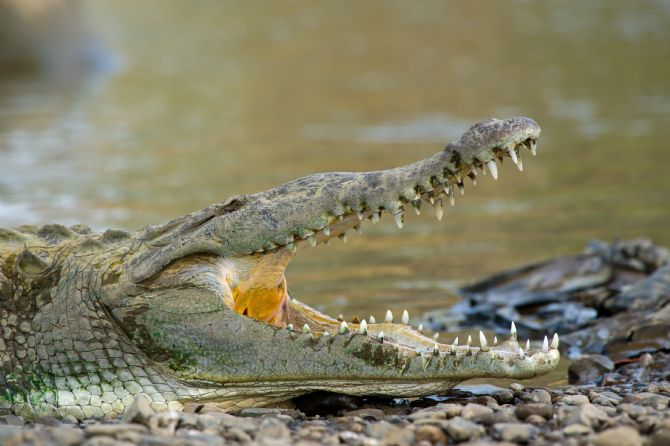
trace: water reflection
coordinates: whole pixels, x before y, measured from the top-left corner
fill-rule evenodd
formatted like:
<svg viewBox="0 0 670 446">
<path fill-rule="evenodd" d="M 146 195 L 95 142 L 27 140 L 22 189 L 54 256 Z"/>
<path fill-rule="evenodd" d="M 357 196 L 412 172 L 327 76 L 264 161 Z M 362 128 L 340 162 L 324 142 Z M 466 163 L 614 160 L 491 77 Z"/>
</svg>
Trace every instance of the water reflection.
<svg viewBox="0 0 670 446">
<path fill-rule="evenodd" d="M 439 224 L 429 216 L 409 216 L 405 229 L 398 232 L 390 221 L 364 227 L 364 237 L 351 236 L 349 246 L 334 245 L 305 252 L 289 268 L 289 284 L 294 295 L 335 314 L 380 315 L 381 308 L 409 309 L 416 321 L 423 311 L 453 303 L 452 284 L 524 262 L 579 250 L 587 239 L 646 235 L 668 245 L 670 179 L 661 167 L 670 164 L 668 116 L 670 112 L 670 8 L 668 2 L 593 1 L 589 2 L 386 2 L 183 2 L 174 0 L 124 1 L 101 0 L 85 4 L 93 28 L 123 63 L 119 72 L 94 85 L 71 82 L 66 88 L 40 79 L 8 79 L 0 83 L 0 226 L 52 221 L 132 228 L 165 220 L 235 194 L 258 191 L 315 171 L 372 170 L 411 162 L 439 150 L 446 140 L 455 138 L 471 123 L 490 116 L 529 115 L 544 127 L 538 157 L 526 159 L 523 175 L 507 164 L 501 171 L 501 181 L 482 179 Z"/>
</svg>

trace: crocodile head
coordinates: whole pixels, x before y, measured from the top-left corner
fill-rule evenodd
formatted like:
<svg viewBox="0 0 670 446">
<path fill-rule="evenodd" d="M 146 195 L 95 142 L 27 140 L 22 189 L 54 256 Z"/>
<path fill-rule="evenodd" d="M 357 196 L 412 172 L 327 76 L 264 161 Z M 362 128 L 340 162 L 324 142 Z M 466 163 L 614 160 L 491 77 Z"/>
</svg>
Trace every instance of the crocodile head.
<svg viewBox="0 0 670 446">
<path fill-rule="evenodd" d="M 289 296 L 284 271 L 291 259 L 303 249 L 319 245 L 335 237 L 346 239 L 347 231 L 360 229 L 362 223 L 378 221 L 386 213 L 401 227 L 404 212 L 411 207 L 417 212 L 427 203 L 441 220 L 445 200 L 453 202 L 456 189 L 463 189 L 465 176 L 474 182 L 479 174 L 488 172 L 497 179 L 497 162 L 508 156 L 522 170 L 521 151 L 526 148 L 534 154 L 540 127 L 529 118 L 513 118 L 504 120 L 490 119 L 472 126 L 463 136 L 435 155 L 410 165 L 382 171 L 358 173 L 325 173 L 308 176 L 261 193 L 234 197 L 164 225 L 146 228 L 138 235 L 139 247 L 135 247 L 123 262 L 114 291 L 105 293 L 104 302 L 109 312 L 141 351 L 166 374 L 186 388 L 178 400 L 216 401 L 227 407 L 259 406 L 316 390 L 365 395 L 422 396 L 445 390 L 463 380 L 476 377 L 527 378 L 548 372 L 558 363 L 557 338 L 535 350 L 520 348 L 514 330 L 505 342 L 488 342 L 481 332 L 478 347 L 466 342 L 441 343 L 409 325 L 406 313 L 396 319 L 388 312 L 384 321 L 356 320 L 349 323 L 325 315 Z"/>
</svg>

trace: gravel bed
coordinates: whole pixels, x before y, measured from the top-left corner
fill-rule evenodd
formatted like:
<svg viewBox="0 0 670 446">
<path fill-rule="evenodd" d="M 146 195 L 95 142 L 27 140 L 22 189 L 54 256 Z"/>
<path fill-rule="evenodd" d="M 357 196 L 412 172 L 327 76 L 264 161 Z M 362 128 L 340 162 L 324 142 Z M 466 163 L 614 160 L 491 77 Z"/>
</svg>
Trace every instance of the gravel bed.
<svg viewBox="0 0 670 446">
<path fill-rule="evenodd" d="M 469 392 L 467 385 L 447 396 L 413 400 L 370 400 L 332 395 L 314 395 L 297 402 L 296 408 L 246 409 L 234 415 L 225 413 L 213 405 L 189 405 L 183 413 L 167 412 L 155 413 L 143 398 L 138 398 L 121 420 L 89 420 L 79 423 L 73 418 L 58 419 L 45 417 L 30 421 L 14 415 L 0 416 L 0 445 L 81 445 L 92 446 L 123 445 L 303 445 L 376 445 L 503 444 L 563 445 L 670 446 L 670 382 L 660 381 L 652 384 L 620 384 L 602 387 L 584 385 L 553 388 L 531 388 L 515 382 L 506 389 L 479 385 L 477 393 Z M 305 415 L 320 410 L 322 415 Z"/>
</svg>

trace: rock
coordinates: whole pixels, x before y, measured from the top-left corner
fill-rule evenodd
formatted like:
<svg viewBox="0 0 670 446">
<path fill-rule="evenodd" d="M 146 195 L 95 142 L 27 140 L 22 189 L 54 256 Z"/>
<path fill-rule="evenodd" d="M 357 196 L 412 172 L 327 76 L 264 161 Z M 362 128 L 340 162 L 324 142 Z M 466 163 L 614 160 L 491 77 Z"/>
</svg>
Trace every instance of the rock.
<svg viewBox="0 0 670 446">
<path fill-rule="evenodd" d="M 149 427 L 149 422 L 152 416 L 154 416 L 156 412 L 151 408 L 150 404 L 151 402 L 147 396 L 141 394 L 136 396 L 133 402 L 125 411 L 122 418 L 124 422 L 133 423 L 138 423 Z"/>
<path fill-rule="evenodd" d="M 454 417 L 454 418 L 447 420 L 444 427 L 449 437 L 457 442 L 466 440 L 479 438 L 483 436 L 485 432 L 485 428 L 469 420 L 459 417 Z"/>
<path fill-rule="evenodd" d="M 536 427 L 528 424 L 520 423 L 499 423 L 492 426 L 495 437 L 503 441 L 507 441 L 521 443 L 527 443 L 539 433 L 539 429 Z"/>
<path fill-rule="evenodd" d="M 596 428 L 608 418 L 607 414 L 603 410 L 592 404 L 589 403 L 578 406 L 559 407 L 558 414 L 558 419 L 562 426 L 566 426 L 572 424 L 578 423 L 592 428 Z"/>
<path fill-rule="evenodd" d="M 74 427 L 65 427 L 57 429 L 50 429 L 50 435 L 54 441 L 54 443 L 60 446 L 72 446 L 77 445 L 83 442 L 84 438 L 84 433 L 81 429 Z"/>
<path fill-rule="evenodd" d="M 366 408 L 364 409 L 360 409 L 346 412 L 346 415 L 350 417 L 359 417 L 366 420 L 370 420 L 379 421 L 385 419 L 385 414 L 382 410 L 374 408 Z"/>
<path fill-rule="evenodd" d="M 593 403 L 595 399 L 605 400 L 609 401 L 613 405 L 618 405 L 622 400 L 624 398 L 615 393 L 610 391 L 601 391 L 599 392 L 595 391 L 589 392 L 589 397 Z"/>
<path fill-rule="evenodd" d="M 657 431 L 652 435 L 648 438 L 647 446 L 666 446 L 670 444 L 670 419 L 666 419 L 659 427 Z"/>
<path fill-rule="evenodd" d="M 513 402 L 514 400 L 514 394 L 512 390 L 506 389 L 501 389 L 501 390 L 492 394 L 493 398 L 500 404 L 508 404 Z"/>
<path fill-rule="evenodd" d="M 493 410 L 488 407 L 479 405 L 477 404 L 469 403 L 464 406 L 461 413 L 461 417 L 466 419 L 479 420 L 483 417 L 493 414 Z"/>
<path fill-rule="evenodd" d="M 281 415 L 288 416 L 295 419 L 302 418 L 304 417 L 304 414 L 298 410 L 293 409 L 277 408 L 273 408 L 253 407 L 251 408 L 247 408 L 240 410 L 237 414 L 237 416 L 242 417 L 255 418 L 259 418 L 270 415 Z"/>
<path fill-rule="evenodd" d="M 509 385 L 509 388 L 513 391 L 523 391 L 525 388 L 525 386 L 519 383 L 513 383 Z"/>
<path fill-rule="evenodd" d="M 61 420 L 54 417 L 48 416 L 42 416 L 34 419 L 33 421 L 35 424 L 39 424 L 52 427 L 57 427 L 62 425 L 63 424 Z"/>
<path fill-rule="evenodd" d="M 584 395 L 578 394 L 576 395 L 565 395 L 558 398 L 558 402 L 561 402 L 570 405 L 574 406 L 588 404 L 590 403 L 589 398 Z"/>
<path fill-rule="evenodd" d="M 618 411 L 627 415 L 632 419 L 636 419 L 641 416 L 647 414 L 647 408 L 637 405 L 629 403 L 621 403 L 617 408 Z"/>
<path fill-rule="evenodd" d="M 172 436 L 175 432 L 181 417 L 179 413 L 170 410 L 170 411 L 161 412 L 153 415 L 149 420 L 149 429 L 153 435 L 164 436 Z"/>
<path fill-rule="evenodd" d="M 4 415 L 0 416 L 0 425 L 18 426 L 22 426 L 26 423 L 23 417 L 11 414 L 7 414 L 9 415 Z"/>
<path fill-rule="evenodd" d="M 585 354 L 574 360 L 571 364 L 568 370 L 568 379 L 571 384 L 580 384 L 599 383 L 605 373 L 614 371 L 614 363 L 610 358 L 604 355 L 596 354 Z"/>
<path fill-rule="evenodd" d="M 541 426 L 545 424 L 547 420 L 543 417 L 539 415 L 535 414 L 530 414 L 525 420 L 525 422 L 531 424 L 535 426 Z"/>
<path fill-rule="evenodd" d="M 415 440 L 418 442 L 422 441 L 426 441 L 432 444 L 438 443 L 447 444 L 448 439 L 444 432 L 439 427 L 431 425 L 421 425 L 416 429 L 415 436 Z"/>
<path fill-rule="evenodd" d="M 414 443 L 414 433 L 384 421 L 382 421 L 369 425 L 366 430 L 366 434 L 371 437 L 380 440 L 383 445 L 394 445 L 399 446 L 410 445 Z"/>
<path fill-rule="evenodd" d="M 515 415 L 521 420 L 526 420 L 529 416 L 534 415 L 538 415 L 546 419 L 551 419 L 554 413 L 554 409 L 553 405 L 544 403 L 528 403 L 517 406 L 515 411 Z"/>
<path fill-rule="evenodd" d="M 638 405 L 652 407 L 657 410 L 664 410 L 669 406 L 670 402 L 670 397 L 663 395 L 647 392 L 642 393 L 634 394 L 626 396 L 622 401 L 624 403 L 630 403 Z"/>
<path fill-rule="evenodd" d="M 447 418 L 450 418 L 458 416 L 462 413 L 463 406 L 459 404 L 449 403 L 441 403 L 434 407 L 444 412 Z"/>
<path fill-rule="evenodd" d="M 570 436 L 584 436 L 589 434 L 593 431 L 588 427 L 579 423 L 574 423 L 576 424 L 571 424 L 564 428 L 563 431 L 564 434 Z"/>
<path fill-rule="evenodd" d="M 533 402 L 540 403 L 551 404 L 552 402 L 551 394 L 547 390 L 537 388 L 532 391 L 529 396 L 529 400 Z"/>
<path fill-rule="evenodd" d="M 593 435 L 590 439 L 591 443 L 595 446 L 642 446 L 642 439 L 636 429 L 628 426 L 620 426 L 605 430 L 597 434 Z"/>
<path fill-rule="evenodd" d="M 233 440 L 242 443 L 252 443 L 252 437 L 247 433 L 241 429 L 233 427 L 228 430 L 224 434 L 227 439 Z"/>
<path fill-rule="evenodd" d="M 260 426 L 257 437 L 259 440 L 267 438 L 276 439 L 290 439 L 290 432 L 286 425 L 280 421 L 272 417 L 263 419 Z"/>
<path fill-rule="evenodd" d="M 97 436 L 97 435 L 114 437 L 121 433 L 130 432 L 147 433 L 148 429 L 146 426 L 137 424 L 125 423 L 119 423 L 117 424 L 92 424 L 85 427 L 84 432 L 87 436 Z"/>
</svg>

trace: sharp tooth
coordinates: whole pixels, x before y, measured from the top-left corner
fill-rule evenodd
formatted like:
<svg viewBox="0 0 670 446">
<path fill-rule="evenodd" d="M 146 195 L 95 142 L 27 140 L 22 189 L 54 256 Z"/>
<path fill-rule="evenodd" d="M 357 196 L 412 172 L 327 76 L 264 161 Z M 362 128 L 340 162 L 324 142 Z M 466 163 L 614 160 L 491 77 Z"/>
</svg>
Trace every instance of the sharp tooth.
<svg viewBox="0 0 670 446">
<path fill-rule="evenodd" d="M 549 349 L 549 346 L 547 336 L 545 336 L 543 342 L 542 347 L 542 351 L 543 353 L 547 353 Z"/>
<path fill-rule="evenodd" d="M 453 207 L 455 204 L 455 195 L 453 189 L 454 188 L 449 188 L 449 192 L 448 190 L 450 205 Z"/>
<path fill-rule="evenodd" d="M 510 335 L 510 339 L 512 340 L 516 340 L 517 338 L 517 330 L 514 322 L 513 320 L 511 324 Z"/>
<path fill-rule="evenodd" d="M 421 211 L 421 200 L 419 199 L 420 200 L 415 200 L 411 202 L 411 204 L 413 208 L 416 215 L 420 215 Z"/>
<path fill-rule="evenodd" d="M 401 319 L 402 324 L 408 325 L 409 323 L 409 315 L 407 310 L 404 310 L 402 314 Z"/>
<path fill-rule="evenodd" d="M 530 150 L 532 155 L 535 156 L 537 152 L 536 151 L 537 147 L 536 142 L 535 140 L 530 140 Z"/>
<path fill-rule="evenodd" d="M 394 319 L 393 315 L 391 311 L 392 310 L 387 310 L 385 317 L 385 322 L 388 323 L 392 323 Z"/>
<path fill-rule="evenodd" d="M 367 334 L 367 323 L 364 318 L 359 325 L 358 333 L 361 334 Z"/>
<path fill-rule="evenodd" d="M 471 335 L 468 335 L 467 342 L 466 340 L 466 344 L 468 347 L 472 344 L 472 340 Z"/>
<path fill-rule="evenodd" d="M 525 350 L 527 351 L 530 351 L 530 341 L 528 338 L 525 346 Z"/>
<path fill-rule="evenodd" d="M 394 214 L 394 219 L 397 226 L 400 230 L 403 226 L 403 211 L 401 210 Z"/>
<path fill-rule="evenodd" d="M 428 200 L 431 204 L 432 206 L 435 202 L 435 197 L 432 195 L 431 194 L 428 198 Z"/>
<path fill-rule="evenodd" d="M 523 171 L 523 161 L 521 157 L 519 157 L 517 167 L 519 171 Z"/>
<path fill-rule="evenodd" d="M 510 157 L 514 164 L 518 164 L 518 160 L 516 152 L 514 147 L 510 147 L 508 150 Z"/>
<path fill-rule="evenodd" d="M 464 184 L 465 183 L 460 182 L 457 184 L 460 192 L 460 195 L 463 196 L 465 191 Z"/>
<path fill-rule="evenodd" d="M 359 235 L 362 234 L 362 224 L 359 224 L 354 226 L 354 229 Z"/>
<path fill-rule="evenodd" d="M 344 232 L 340 234 L 339 233 L 338 237 L 343 243 L 347 243 L 348 239 L 346 232 Z"/>
<path fill-rule="evenodd" d="M 462 182 L 462 178 L 460 172 L 460 170 L 455 173 L 456 178 L 458 183 Z"/>
<path fill-rule="evenodd" d="M 343 314 L 339 314 L 337 318 L 337 320 L 341 322 L 342 320 L 343 322 L 344 318 Z"/>
<path fill-rule="evenodd" d="M 465 348 L 465 353 L 466 355 L 470 355 L 471 353 L 471 347 L 470 345 L 466 345 Z"/>
<path fill-rule="evenodd" d="M 433 206 L 435 213 L 435 215 L 438 221 L 441 221 L 443 217 L 443 202 L 441 198 L 434 202 Z"/>
<path fill-rule="evenodd" d="M 551 349 L 553 350 L 558 349 L 559 343 L 559 338 L 557 334 L 555 333 L 553 336 L 550 346 Z"/>
<path fill-rule="evenodd" d="M 323 335 L 321 336 L 325 337 L 329 337 L 330 335 L 331 334 L 327 331 L 324 331 Z"/>
<path fill-rule="evenodd" d="M 439 336 L 439 332 L 435 333 L 434 332 L 433 339 L 436 340 L 437 340 Z"/>
<path fill-rule="evenodd" d="M 359 221 L 362 221 L 364 217 L 363 212 L 357 211 L 359 212 L 356 212 L 357 217 Z"/>
<path fill-rule="evenodd" d="M 288 324 L 286 328 L 287 328 L 288 331 L 293 331 L 293 324 Z"/>
<path fill-rule="evenodd" d="M 454 340 L 454 341 L 452 345 L 454 346 L 458 346 L 459 341 L 459 337 L 457 336 Z"/>
<path fill-rule="evenodd" d="M 376 324 L 376 320 L 374 316 L 372 314 L 369 319 L 369 323 L 372 324 Z"/>
<path fill-rule="evenodd" d="M 315 235 L 310 235 L 307 239 L 308 242 L 311 247 L 315 247 L 317 243 L 316 238 L 313 236 Z"/>
<path fill-rule="evenodd" d="M 439 356 L 439 348 L 437 343 L 434 343 L 433 352 L 433 353 L 435 356 Z"/>
<path fill-rule="evenodd" d="M 340 325 L 340 329 L 339 330 L 340 334 L 345 334 L 349 332 L 349 329 L 347 324 L 346 321 L 342 321 Z"/>
<path fill-rule="evenodd" d="M 381 219 L 381 213 L 377 211 L 376 212 L 372 212 L 371 217 L 372 224 L 373 223 L 378 223 Z"/>
<path fill-rule="evenodd" d="M 486 163 L 486 165 L 490 171 L 492 176 L 494 180 L 497 180 L 498 176 L 497 166 L 495 161 L 492 159 Z"/>
<path fill-rule="evenodd" d="M 377 336 L 378 341 L 381 343 L 383 343 L 384 337 L 384 332 L 382 331 L 380 331 Z"/>
<path fill-rule="evenodd" d="M 308 324 L 304 324 L 303 329 L 302 327 L 302 331 L 304 334 L 308 334 L 312 331 L 311 330 Z"/>
<path fill-rule="evenodd" d="M 424 330 L 424 328 L 422 324 L 423 323 L 420 323 L 417 329 L 418 332 L 423 334 Z"/>
<path fill-rule="evenodd" d="M 329 236 L 330 234 L 330 228 L 326 226 L 326 227 L 323 228 L 322 232 L 325 236 Z"/>
<path fill-rule="evenodd" d="M 493 346 L 497 346 L 498 343 L 497 336 L 494 336 L 493 341 Z"/>
<path fill-rule="evenodd" d="M 522 348 L 519 348 L 518 351 L 519 357 L 520 359 L 524 359 L 525 358 L 525 354 Z"/>
<path fill-rule="evenodd" d="M 483 332 L 481 330 L 479 333 L 480 347 L 481 345 L 481 351 L 485 352 L 489 351 L 489 348 L 487 340 Z"/>
</svg>

